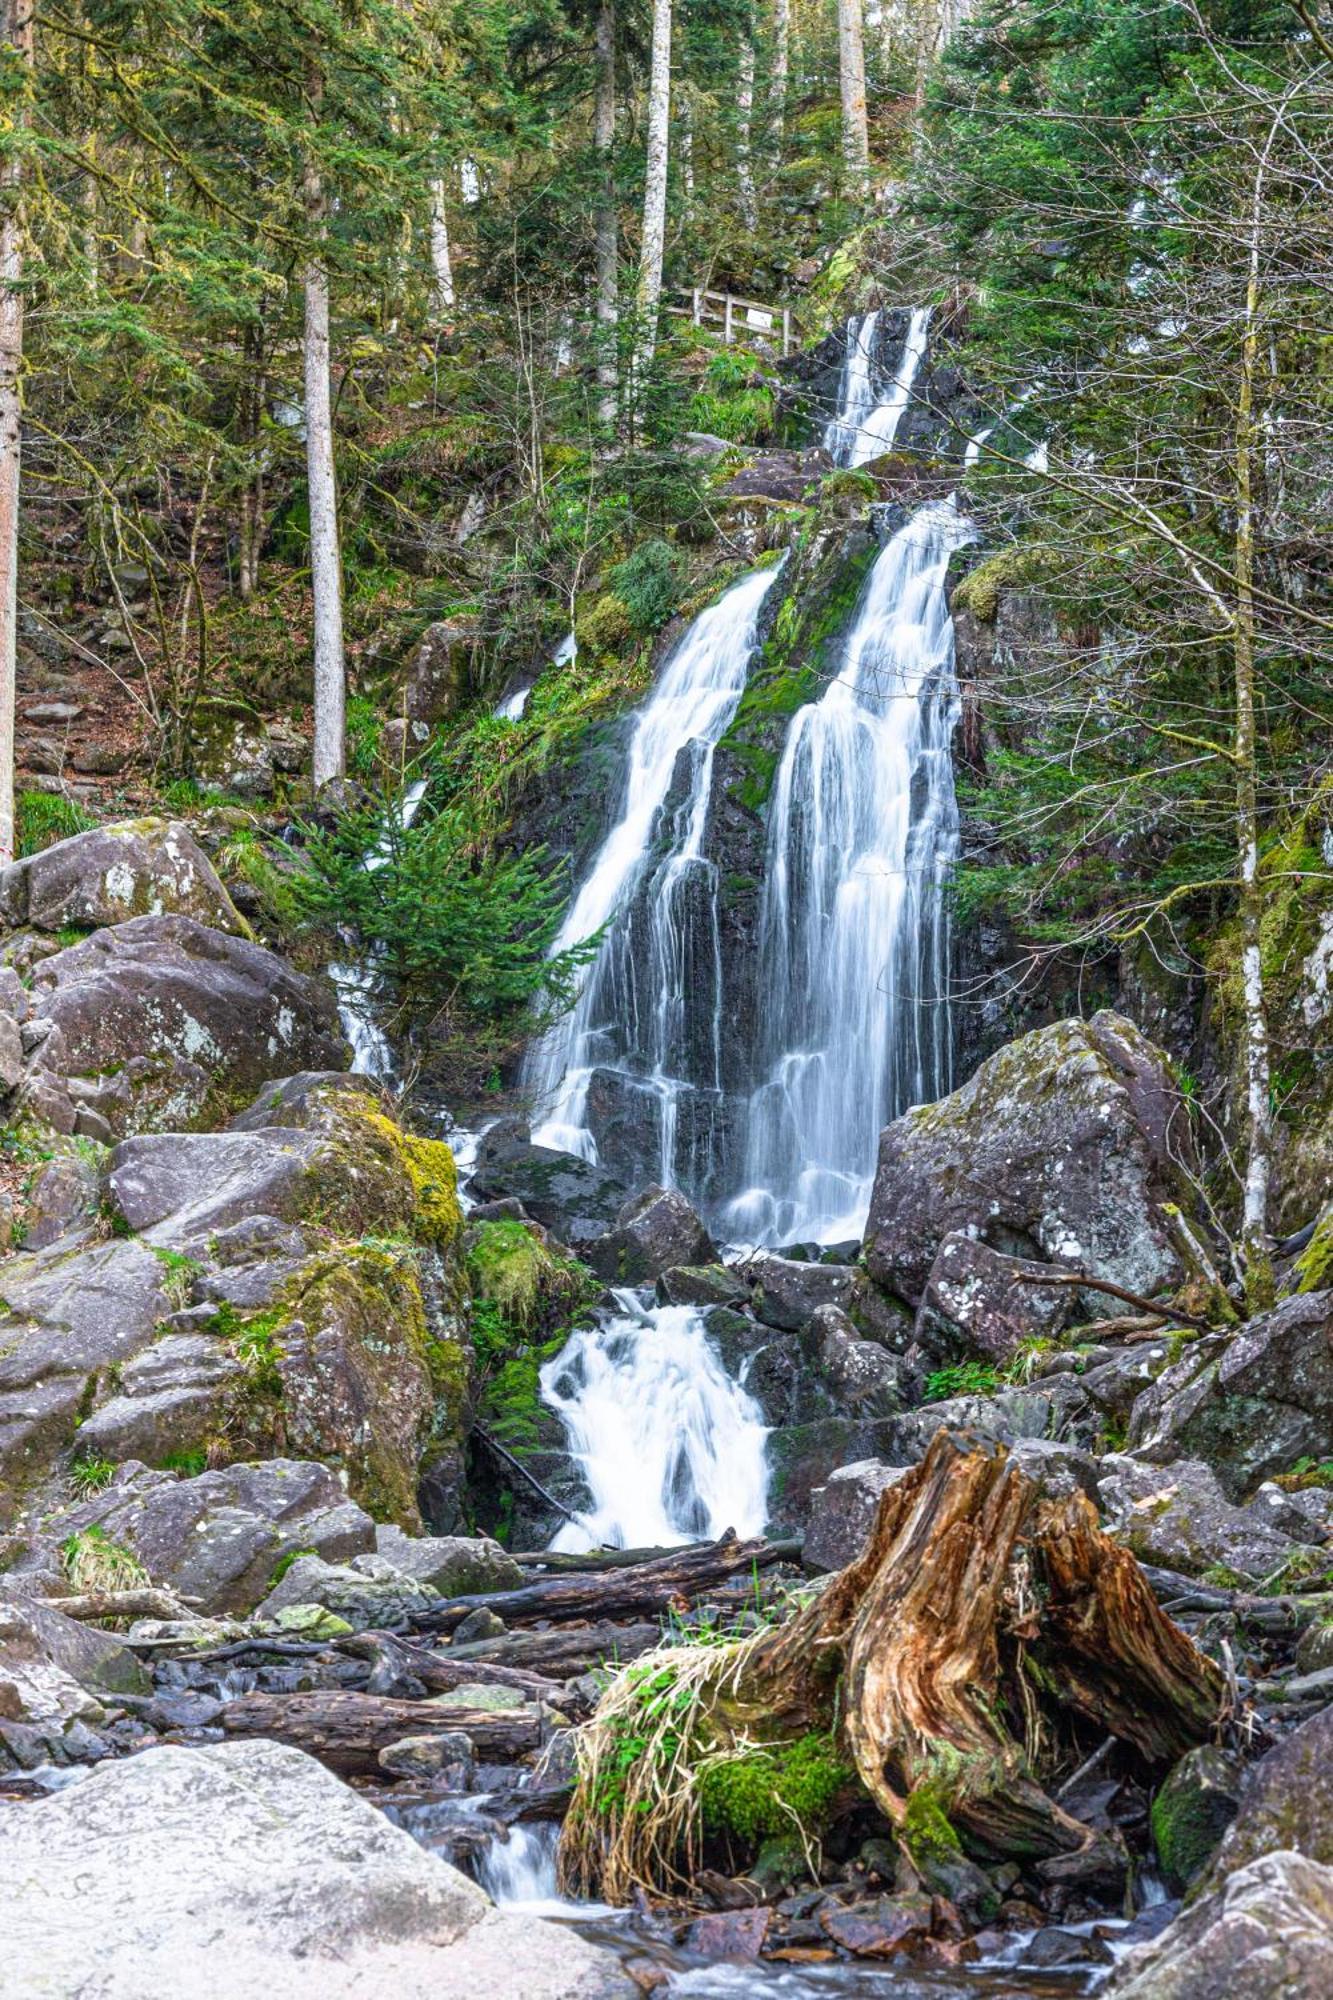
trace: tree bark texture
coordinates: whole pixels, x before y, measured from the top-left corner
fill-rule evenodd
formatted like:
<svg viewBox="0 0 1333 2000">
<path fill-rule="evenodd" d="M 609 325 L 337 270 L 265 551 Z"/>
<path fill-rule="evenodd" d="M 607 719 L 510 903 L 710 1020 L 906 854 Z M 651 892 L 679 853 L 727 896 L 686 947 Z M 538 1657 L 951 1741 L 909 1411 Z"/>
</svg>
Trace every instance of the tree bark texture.
<svg viewBox="0 0 1333 2000">
<path fill-rule="evenodd" d="M 842 111 L 842 136 L 845 167 L 850 181 L 862 184 L 868 175 L 869 158 L 863 26 L 863 0 L 838 0 L 839 73 Z"/>
<path fill-rule="evenodd" d="M 655 350 L 663 270 L 669 148 L 669 124 L 671 75 L 672 0 L 653 0 L 653 24 L 648 106 L 645 191 L 637 305 L 639 324 L 635 372 L 642 373 L 651 363 Z"/>
<path fill-rule="evenodd" d="M 21 151 L 12 150 L 0 170 L 0 866 L 9 865 L 15 853 L 15 720 L 17 653 L 19 528 L 22 432 L 21 378 L 24 326 L 23 176 Z M 31 74 L 34 49 L 33 0 L 0 0 L 0 32 L 27 76 Z M 9 111 L 16 136 L 26 112 L 17 104 Z"/>
<path fill-rule="evenodd" d="M 327 232 L 327 199 L 317 161 L 307 158 L 304 177 L 306 216 L 312 247 L 305 271 L 304 382 L 314 649 L 314 729 L 312 780 L 315 791 L 343 774 L 345 767 L 345 670 L 341 568 L 332 413 L 329 273 L 320 246 Z M 312 95 L 317 105 L 320 92 L 312 88 Z"/>
</svg>

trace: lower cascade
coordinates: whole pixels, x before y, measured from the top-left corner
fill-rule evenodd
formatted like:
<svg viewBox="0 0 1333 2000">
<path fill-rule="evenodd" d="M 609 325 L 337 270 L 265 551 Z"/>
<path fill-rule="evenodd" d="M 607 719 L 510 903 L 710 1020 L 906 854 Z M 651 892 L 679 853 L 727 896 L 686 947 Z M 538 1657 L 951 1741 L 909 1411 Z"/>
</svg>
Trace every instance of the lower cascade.
<svg viewBox="0 0 1333 2000">
<path fill-rule="evenodd" d="M 768 1476 L 765 1458 L 766 1427 L 754 1398 L 726 1373 L 695 1307 L 643 1307 L 631 1291 L 615 1293 L 618 1310 L 595 1328 L 579 1331 L 540 1372 L 544 1401 L 559 1414 L 594 1501 L 590 1512 L 558 1533 L 553 1548 L 578 1551 L 596 1546 L 659 1547 L 718 1537 L 729 1527 L 743 1537 L 760 1533 L 765 1523 Z"/>
</svg>

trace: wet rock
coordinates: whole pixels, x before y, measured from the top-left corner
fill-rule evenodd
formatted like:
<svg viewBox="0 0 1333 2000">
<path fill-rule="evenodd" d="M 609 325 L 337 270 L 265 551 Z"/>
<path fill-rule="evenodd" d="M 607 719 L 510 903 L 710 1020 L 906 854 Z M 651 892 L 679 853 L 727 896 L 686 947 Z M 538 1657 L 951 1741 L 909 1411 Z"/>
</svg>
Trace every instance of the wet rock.
<svg viewBox="0 0 1333 2000">
<path fill-rule="evenodd" d="M 767 1325 L 792 1332 L 801 1329 L 821 1305 L 844 1305 L 851 1294 L 855 1273 L 851 1267 L 822 1265 L 786 1259 L 761 1251 L 739 1268 L 752 1290 L 752 1306 L 756 1317 Z"/>
<path fill-rule="evenodd" d="M 458 1646 L 481 1642 L 504 1636 L 507 1629 L 504 1620 L 497 1614 L 484 1607 L 479 1607 L 465 1615 L 454 1629 L 451 1638 L 451 1644 Z"/>
<path fill-rule="evenodd" d="M 1188 1752 L 1173 1768 L 1153 1801 L 1151 1816 L 1154 1844 L 1168 1886 L 1177 1893 L 1186 1893 L 1207 1869 L 1237 1811 L 1244 1768 L 1241 1758 L 1215 1745 L 1205 1745 Z"/>
<path fill-rule="evenodd" d="M 1239 1808 L 1217 1854 L 1212 1880 L 1220 1879 L 1278 1850 L 1293 1850 L 1312 1860 L 1333 1868 L 1333 1706 L 1326 1707 L 1292 1732 L 1249 1769 L 1240 1796 Z"/>
<path fill-rule="evenodd" d="M 0 920 L 12 927 L 28 924 L 51 933 L 69 927 L 119 925 L 134 917 L 180 915 L 222 931 L 241 933 L 246 929 L 207 858 L 187 828 L 179 822 L 150 818 L 100 827 L 59 842 L 0 871 Z"/>
<path fill-rule="evenodd" d="M 656 1289 L 658 1303 L 668 1305 L 687 1305 L 703 1308 L 732 1306 L 748 1297 L 746 1287 L 734 1274 L 717 1262 L 697 1267 L 677 1266 L 665 1270 L 658 1279 Z"/>
<path fill-rule="evenodd" d="M 136 917 L 43 959 L 32 976 L 35 1013 L 61 1031 L 63 1069 L 83 1077 L 114 1076 L 117 1084 L 100 1103 L 118 1133 L 203 1123 L 272 1076 L 297 1068 L 326 1069 L 342 1065 L 346 1053 L 331 991 L 260 946 L 180 915 Z"/>
<path fill-rule="evenodd" d="M 767 1906 L 718 1912 L 703 1917 L 690 1925 L 684 1941 L 686 1949 L 712 1962 L 748 1963 L 757 1960 L 767 1937 L 772 1921 L 772 1912 Z"/>
<path fill-rule="evenodd" d="M 1135 1402 L 1129 1434 L 1130 1448 L 1160 1464 L 1195 1455 L 1208 1460 L 1229 1498 L 1241 1499 L 1263 1480 L 1286 1470 L 1303 1457 L 1322 1458 L 1333 1448 L 1333 1291 L 1293 1296 L 1228 1335 L 1199 1339 Z"/>
<path fill-rule="evenodd" d="M 1102 1990 L 1107 2000 L 1303 2000 L 1325 1990 L 1333 1942 L 1333 1871 L 1292 1852 L 1276 1852 L 1229 1875 L 1219 1888 L 1192 1904 L 1153 1941 L 1132 1951 Z"/>
<path fill-rule="evenodd" d="M 766 1446 L 770 1473 L 769 1504 L 771 1533 L 798 1533 L 809 1523 L 815 1490 L 828 1483 L 837 1470 L 873 1457 L 898 1458 L 892 1447 L 899 1419 L 857 1421 L 844 1417 L 827 1417 L 782 1427 L 771 1432 Z M 899 1458 L 901 1465 L 913 1462 L 913 1453 Z"/>
<path fill-rule="evenodd" d="M 390 1777 L 413 1779 L 436 1779 L 444 1789 L 461 1792 L 469 1789 L 475 1770 L 475 1755 L 471 1739 L 463 1731 L 446 1731 L 441 1733 L 403 1738 L 381 1749 L 376 1757 L 379 1767 Z"/>
<path fill-rule="evenodd" d="M 833 1943 L 857 1957 L 888 1958 L 929 1936 L 933 1918 L 931 1898 L 923 1893 L 882 1897 L 844 1907 L 825 1907 L 820 1914 L 821 1927 Z"/>
<path fill-rule="evenodd" d="M 380 1523 L 375 1530 L 375 1551 L 387 1560 L 398 1572 L 426 1584 L 447 1598 L 517 1588 L 525 1580 L 522 1568 L 495 1541 L 487 1537 L 407 1536 L 399 1527 Z"/>
<path fill-rule="evenodd" d="M 168 1745 L 101 1769 L 73 1791 L 0 1816 L 0 1868 L 7 1890 L 6 1933 L 0 1984 L 2 2000 L 26 2000 L 34 1993 L 98 1992 L 113 2000 L 172 1991 L 208 2000 L 252 2000 L 257 1993 L 280 1993 L 284 2000 L 359 2000 L 391 1992 L 401 2000 L 470 2000 L 480 1992 L 523 1994 L 525 2000 L 617 2000 L 635 1991 L 612 1955 L 538 1919 L 496 1912 L 477 1885 L 434 1857 L 312 1759 L 286 1746 L 256 1740 L 194 1749 Z"/>
<path fill-rule="evenodd" d="M 614 1229 L 587 1249 L 586 1258 L 598 1275 L 611 1283 L 634 1286 L 657 1278 L 674 1266 L 709 1265 L 716 1262 L 717 1252 L 702 1222 L 684 1196 L 676 1191 L 653 1186 L 634 1196 L 618 1213 Z"/>
<path fill-rule="evenodd" d="M 509 1133 L 494 1134 L 494 1129 L 482 1140 L 471 1184 L 474 1196 L 486 1202 L 509 1198 L 520 1201 L 527 1215 L 547 1229 L 562 1242 L 580 1252 L 614 1227 L 630 1191 L 611 1172 L 576 1156 L 517 1140 Z"/>
<path fill-rule="evenodd" d="M 871 1460 L 838 1468 L 811 1496 L 810 1518 L 805 1535 L 802 1560 L 805 1568 L 816 1573 L 841 1570 L 860 1553 L 877 1512 L 882 1494 L 905 1476 L 906 1469 Z"/>
<path fill-rule="evenodd" d="M 1270 1576 L 1301 1551 L 1302 1545 L 1269 1525 L 1262 1515 L 1229 1502 L 1212 1467 L 1195 1458 L 1164 1466 L 1145 1463 L 1120 1453 L 1105 1457 L 1098 1490 L 1108 1530 L 1141 1560 L 1196 1576 L 1217 1567 L 1254 1581 Z"/>
<path fill-rule="evenodd" d="M 1008 1255 L 1046 1257 L 1150 1296 L 1182 1277 L 1161 1211 L 1162 1203 L 1189 1198 L 1176 1161 L 1188 1147 L 1188 1128 L 1165 1058 L 1127 1019 L 1105 1011 L 1088 1020 L 1066 1020 L 1022 1037 L 987 1060 L 961 1090 L 933 1105 L 914 1107 L 883 1132 L 865 1242 L 867 1268 L 889 1292 L 919 1306 L 943 1239 L 957 1232 L 970 1233 Z"/>
<path fill-rule="evenodd" d="M 956 1232 L 944 1238 L 935 1257 L 916 1318 L 914 1340 L 925 1356 L 935 1364 L 978 1358 L 1001 1364 L 1009 1361 L 1027 1339 L 1055 1340 L 1067 1323 L 1074 1298 L 1068 1289 L 1034 1283 L 1048 1268 L 1029 1260 L 1007 1256 L 974 1237 Z"/>
</svg>

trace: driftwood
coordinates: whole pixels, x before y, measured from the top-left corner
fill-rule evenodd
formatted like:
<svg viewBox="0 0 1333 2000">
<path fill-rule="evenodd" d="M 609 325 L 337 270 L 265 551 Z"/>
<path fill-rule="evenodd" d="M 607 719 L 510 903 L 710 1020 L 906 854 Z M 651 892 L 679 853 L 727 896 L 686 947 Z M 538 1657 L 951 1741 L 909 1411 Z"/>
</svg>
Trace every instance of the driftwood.
<svg viewBox="0 0 1333 2000">
<path fill-rule="evenodd" d="M 1215 1332 L 1219 1329 L 1204 1319 L 1169 1305 L 1161 1305 L 1115 1283 L 1076 1272 L 1025 1273 L 1023 1283 L 1036 1287 L 1090 1290 L 1115 1298 L 1163 1322 L 1187 1326 L 1204 1333 Z"/>
<path fill-rule="evenodd" d="M 495 1711 L 435 1707 L 429 1703 L 397 1700 L 345 1690 L 289 1694 L 250 1693 L 226 1705 L 217 1720 L 230 1736 L 267 1737 L 296 1746 L 343 1775 L 376 1775 L 379 1751 L 405 1737 L 463 1731 L 483 1755 L 505 1761 L 539 1746 L 542 1726 L 535 1708 Z"/>
<path fill-rule="evenodd" d="M 519 1588 L 452 1599 L 413 1615 L 411 1623 L 418 1629 L 450 1631 L 473 1609 L 483 1608 L 497 1612 L 508 1626 L 543 1619 L 555 1621 L 645 1613 L 660 1614 L 687 1604 L 739 1572 L 766 1567 L 780 1561 L 789 1545 L 756 1540 L 741 1542 L 729 1533 L 715 1543 L 683 1547 L 653 1561 L 626 1569 L 553 1576 Z"/>
<path fill-rule="evenodd" d="M 661 1643 L 662 1631 L 659 1622 L 625 1624 L 605 1623 L 582 1626 L 565 1626 L 549 1631 L 509 1633 L 499 1638 L 451 1647 L 448 1657 L 453 1661 L 476 1663 L 469 1669 L 476 1678 L 488 1678 L 496 1665 L 547 1671 L 563 1676 L 575 1675 L 605 1664 L 617 1665 L 629 1662 Z"/>
<path fill-rule="evenodd" d="M 669 1548 L 660 1547 L 636 1549 L 601 1548 L 581 1553 L 545 1550 L 514 1552 L 513 1560 L 525 1567 L 539 1567 L 551 1574 L 586 1574 L 641 1566 L 649 1563 L 673 1559 L 680 1554 L 679 1544 Z M 803 1545 L 800 1537 L 785 1541 L 767 1543 L 770 1562 L 788 1561 L 799 1562 Z"/>
<path fill-rule="evenodd" d="M 168 1590 L 152 1586 L 142 1586 L 125 1589 L 96 1591 L 42 1599 L 44 1605 L 80 1622 L 141 1619 L 178 1620 L 190 1617 L 190 1600 L 183 1600 Z"/>
<path fill-rule="evenodd" d="M 1144 1564 L 1142 1570 L 1159 1602 L 1172 1614 L 1229 1612 L 1249 1628 L 1273 1637 L 1295 1636 L 1333 1612 L 1333 1594 L 1289 1594 L 1277 1596 L 1261 1596 L 1249 1591 L 1212 1586 L 1194 1577 Z"/>
<path fill-rule="evenodd" d="M 784 1625 L 734 1646 L 663 1651 L 660 1679 L 688 1692 L 688 1703 L 657 1700 L 680 1738 L 687 1727 L 697 1759 L 738 1747 L 832 1730 L 871 1800 L 911 1840 L 910 1798 L 922 1789 L 975 1854 L 1028 1860 L 1048 1880 L 1112 1880 L 1124 1875 L 1124 1848 L 1080 1822 L 1053 1791 L 1109 1735 L 1153 1772 L 1210 1737 L 1224 1709 L 1224 1676 L 1161 1611 L 1136 1560 L 1099 1531 L 1095 1510 L 1082 1494 L 1051 1503 L 1001 1446 L 941 1430 L 921 1463 L 885 1492 L 862 1554 Z M 666 1834 L 652 1806 L 633 1799 L 609 1828 L 599 1827 L 595 1803 L 599 1755 L 624 1728 L 636 1685 L 624 1676 L 609 1689 L 580 1743 L 580 1781 L 561 1850 L 566 1883 L 617 1897 L 633 1882 L 669 1886 L 671 1843 L 687 1836 L 681 1816 L 691 1795 L 689 1770 L 673 1772 L 676 1823 Z"/>
<path fill-rule="evenodd" d="M 411 1644 L 390 1633 L 376 1630 L 355 1634 L 335 1642 L 335 1649 L 344 1655 L 369 1661 L 373 1671 L 397 1679 L 414 1679 L 432 1693 L 449 1692 L 461 1686 L 487 1684 L 512 1688 L 535 1700 L 552 1700 L 562 1692 L 557 1681 L 532 1672 L 497 1663 L 480 1664 Z"/>
</svg>

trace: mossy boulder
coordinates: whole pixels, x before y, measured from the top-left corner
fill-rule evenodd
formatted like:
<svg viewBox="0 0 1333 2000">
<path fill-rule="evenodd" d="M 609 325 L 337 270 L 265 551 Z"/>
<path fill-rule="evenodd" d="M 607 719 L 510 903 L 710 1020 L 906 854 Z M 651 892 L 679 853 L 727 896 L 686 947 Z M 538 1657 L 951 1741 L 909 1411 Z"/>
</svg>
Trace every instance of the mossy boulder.
<svg viewBox="0 0 1333 2000">
<path fill-rule="evenodd" d="M 1293 1850 L 1324 1866 L 1333 1866 L 1333 1708 L 1326 1707 L 1287 1736 L 1252 1767 L 1240 1795 L 1239 1807 L 1220 1847 L 1211 1878 L 1213 1882 L 1280 1850 Z"/>
<path fill-rule="evenodd" d="M 1152 1802 L 1151 1821 L 1154 1843 L 1167 1885 L 1178 1895 L 1186 1892 L 1204 1875 L 1237 1811 L 1244 1762 L 1236 1755 L 1212 1744 L 1191 1750 L 1174 1767 Z"/>
</svg>

